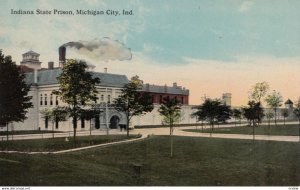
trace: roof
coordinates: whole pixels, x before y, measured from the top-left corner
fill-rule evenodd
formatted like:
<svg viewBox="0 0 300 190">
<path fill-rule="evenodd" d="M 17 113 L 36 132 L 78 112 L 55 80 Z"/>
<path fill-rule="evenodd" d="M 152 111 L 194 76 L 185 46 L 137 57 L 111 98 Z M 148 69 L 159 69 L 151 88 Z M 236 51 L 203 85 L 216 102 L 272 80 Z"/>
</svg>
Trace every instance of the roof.
<svg viewBox="0 0 300 190">
<path fill-rule="evenodd" d="M 289 99 L 283 104 L 293 104 L 293 102 Z"/>
<path fill-rule="evenodd" d="M 100 86 L 119 87 L 121 88 L 130 81 L 128 79 L 125 75 L 112 74 L 108 73 L 93 72 L 89 72 L 91 73 L 93 77 L 97 77 L 100 78 Z M 60 68 L 56 68 L 54 69 L 39 70 L 38 73 L 38 78 L 37 85 L 51 85 L 58 84 L 57 77 L 62 73 L 62 69 Z M 34 74 L 32 71 L 31 73 L 27 73 L 25 74 L 26 78 L 25 80 L 27 84 L 33 84 L 34 82 Z"/>
<path fill-rule="evenodd" d="M 39 55 L 37 56 L 41 55 L 31 50 L 27 52 L 21 55 L 24 55 L 29 54 L 34 55 Z"/>
<path fill-rule="evenodd" d="M 173 87 L 165 86 L 153 85 L 147 84 L 143 84 L 142 92 L 143 91 L 144 91 L 156 93 L 163 93 L 174 94 L 178 94 L 189 95 L 189 90 L 181 87 L 179 86 L 171 86 Z"/>
</svg>

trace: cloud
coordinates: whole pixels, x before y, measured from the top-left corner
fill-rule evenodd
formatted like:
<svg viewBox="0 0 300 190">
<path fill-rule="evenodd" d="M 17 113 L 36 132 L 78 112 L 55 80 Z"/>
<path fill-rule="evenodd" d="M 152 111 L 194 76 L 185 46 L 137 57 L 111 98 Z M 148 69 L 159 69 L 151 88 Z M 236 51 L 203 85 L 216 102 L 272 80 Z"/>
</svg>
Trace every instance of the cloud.
<svg viewBox="0 0 300 190">
<path fill-rule="evenodd" d="M 249 11 L 254 4 L 254 2 L 250 1 L 244 1 L 240 6 L 238 10 L 240 12 L 245 12 Z"/>
<path fill-rule="evenodd" d="M 73 48 L 78 51 L 79 54 L 85 55 L 90 58 L 99 61 L 119 60 L 120 61 L 127 60 L 131 60 L 132 56 L 131 51 L 129 48 L 124 47 L 124 44 L 120 43 L 120 42 L 106 37 L 106 38 L 91 40 L 93 41 L 89 41 L 69 42 L 64 44 L 61 46 Z"/>
</svg>

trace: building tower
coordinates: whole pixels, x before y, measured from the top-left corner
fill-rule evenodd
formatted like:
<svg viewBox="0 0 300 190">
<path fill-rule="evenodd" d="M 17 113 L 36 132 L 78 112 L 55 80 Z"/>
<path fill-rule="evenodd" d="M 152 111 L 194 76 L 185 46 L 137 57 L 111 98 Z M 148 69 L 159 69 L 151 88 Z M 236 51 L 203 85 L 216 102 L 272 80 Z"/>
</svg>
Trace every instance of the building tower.
<svg viewBox="0 0 300 190">
<path fill-rule="evenodd" d="M 286 109 L 290 110 L 293 109 L 293 103 L 289 98 L 284 104 Z"/>
<path fill-rule="evenodd" d="M 223 93 L 222 95 L 222 99 L 223 103 L 224 103 L 228 106 L 231 106 L 231 93 Z"/>
<path fill-rule="evenodd" d="M 25 52 L 27 53 L 22 54 L 23 58 L 24 59 L 20 62 L 21 66 L 25 66 L 34 70 L 34 83 L 37 83 L 37 72 L 40 68 L 41 70 L 41 62 L 39 60 L 39 56 L 41 55 L 35 52 L 30 50 L 31 51 Z"/>
<path fill-rule="evenodd" d="M 294 118 L 293 109 L 293 103 L 289 98 L 284 104 L 286 109 L 288 110 L 288 114 L 289 114 L 287 118 L 288 119 L 293 119 Z"/>
<path fill-rule="evenodd" d="M 20 63 L 22 64 L 20 65 L 26 66 L 30 68 L 38 70 L 41 69 L 41 62 L 39 60 L 39 56 L 41 55 L 33 51 L 29 51 L 27 52 L 23 54 L 22 53 L 23 59 Z"/>
</svg>

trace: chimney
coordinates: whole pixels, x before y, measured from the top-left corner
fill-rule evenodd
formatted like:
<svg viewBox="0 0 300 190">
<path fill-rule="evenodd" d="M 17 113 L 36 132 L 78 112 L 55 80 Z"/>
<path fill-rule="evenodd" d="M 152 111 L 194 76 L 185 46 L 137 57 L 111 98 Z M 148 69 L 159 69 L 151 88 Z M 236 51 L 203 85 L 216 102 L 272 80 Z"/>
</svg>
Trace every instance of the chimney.
<svg viewBox="0 0 300 190">
<path fill-rule="evenodd" d="M 59 49 L 59 67 L 62 67 L 62 69 L 64 65 L 66 60 L 66 47 L 62 46 L 60 46 Z"/>
<path fill-rule="evenodd" d="M 48 69 L 53 69 L 54 67 L 54 63 L 55 62 L 51 61 L 49 62 L 48 63 Z"/>
<path fill-rule="evenodd" d="M 173 87 L 177 87 L 177 82 L 174 82 L 173 85 Z"/>
<path fill-rule="evenodd" d="M 104 73 L 107 73 L 107 68 L 105 66 L 104 71 Z"/>
</svg>

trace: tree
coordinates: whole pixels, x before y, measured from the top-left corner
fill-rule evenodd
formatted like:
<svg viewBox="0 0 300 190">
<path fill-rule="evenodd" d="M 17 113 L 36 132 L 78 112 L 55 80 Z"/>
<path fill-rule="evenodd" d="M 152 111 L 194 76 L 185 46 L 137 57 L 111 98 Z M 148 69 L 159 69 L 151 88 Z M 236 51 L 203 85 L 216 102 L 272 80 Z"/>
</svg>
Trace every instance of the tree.
<svg viewBox="0 0 300 190">
<path fill-rule="evenodd" d="M 77 120 L 80 113 L 81 107 L 85 106 L 91 101 L 97 101 L 97 95 L 96 84 L 100 84 L 100 79 L 96 77 L 97 78 L 92 77 L 91 73 L 86 71 L 87 66 L 85 62 L 69 59 L 65 65 L 63 69 L 61 74 L 57 77 L 59 84 L 59 90 L 53 92 L 61 97 L 62 101 L 68 104 L 70 109 L 70 115 L 73 121 L 74 139 L 74 143 L 76 138 Z"/>
<path fill-rule="evenodd" d="M 202 105 L 195 107 L 198 110 L 192 115 L 196 115 L 201 118 L 205 118 L 205 120 L 209 122 L 211 127 L 211 131 L 210 135 L 211 135 L 214 129 L 214 123 L 217 122 L 224 122 L 229 119 L 230 119 L 230 107 L 225 104 L 223 104 L 220 100 L 216 99 L 217 100 L 206 99 L 204 103 Z"/>
<path fill-rule="evenodd" d="M 271 112 L 267 112 L 265 115 L 268 120 L 268 125 L 270 128 L 270 121 L 274 116 L 275 115 Z"/>
<path fill-rule="evenodd" d="M 27 114 L 29 108 L 33 107 L 32 101 L 30 101 L 32 97 L 27 95 L 30 89 L 30 85 L 25 84 L 25 75 L 21 72 L 19 67 L 13 62 L 10 56 L 6 56 L 2 54 L 2 50 L 0 50 L 0 107 L 0 126 L 7 126 L 7 141 L 8 139 L 8 124 L 12 122 L 22 122 L 27 118 L 26 114 Z"/>
<path fill-rule="evenodd" d="M 196 117 L 196 122 L 199 121 L 201 121 L 201 130 L 203 133 L 203 123 L 206 119 L 206 113 L 201 110 L 202 109 L 198 107 L 200 106 L 196 106 L 191 109 L 198 109 L 198 111 L 191 114 L 192 117 Z"/>
<path fill-rule="evenodd" d="M 100 110 L 92 109 L 82 109 L 81 112 L 80 117 L 85 120 L 88 120 L 90 124 L 90 137 L 91 135 L 91 120 L 96 117 L 96 115 L 100 114 Z"/>
<path fill-rule="evenodd" d="M 235 108 L 233 109 L 232 110 L 232 115 L 235 119 L 237 121 L 241 122 L 242 116 L 242 111 L 239 109 Z M 236 126 L 236 123 L 235 124 Z"/>
<path fill-rule="evenodd" d="M 294 113 L 298 119 L 299 123 L 299 143 L 300 141 L 300 98 L 299 100 L 295 107 L 293 113 L 294 111 Z"/>
<path fill-rule="evenodd" d="M 289 110 L 285 108 L 281 110 L 281 115 L 283 116 L 284 120 L 284 127 L 285 125 L 286 118 L 289 116 Z"/>
<path fill-rule="evenodd" d="M 44 108 L 46 109 L 41 110 L 42 118 L 44 118 L 45 122 L 45 128 L 48 128 L 48 121 L 51 120 L 52 116 L 52 110 L 48 108 Z"/>
<path fill-rule="evenodd" d="M 268 94 L 265 100 L 267 102 L 268 106 L 274 110 L 274 115 L 275 127 L 277 124 L 277 108 L 281 106 L 282 105 L 281 103 L 283 102 L 281 94 L 278 92 L 275 91 L 275 89 L 272 93 Z"/>
<path fill-rule="evenodd" d="M 259 82 L 261 83 L 257 83 L 252 87 L 252 91 L 250 91 L 250 93 L 249 98 L 257 103 L 260 102 L 261 104 L 261 98 L 263 98 L 267 93 L 269 89 L 269 84 L 266 82 Z"/>
<path fill-rule="evenodd" d="M 114 100 L 113 104 L 116 110 L 123 112 L 126 114 L 127 124 L 126 128 L 127 130 L 127 136 L 129 136 L 129 124 L 133 116 L 143 115 L 144 114 L 153 110 L 153 105 L 151 99 L 152 101 L 150 94 L 146 92 L 141 92 L 140 90 L 142 87 L 142 82 L 139 78 L 138 76 L 134 76 L 129 83 L 124 85 L 124 87 L 121 91 L 121 93 L 119 97 Z"/>
<path fill-rule="evenodd" d="M 219 123 L 226 123 L 226 121 L 230 119 L 232 114 L 232 109 L 231 111 L 230 106 L 226 106 L 228 105 L 221 103 L 223 104 L 220 104 L 217 108 L 217 115 L 218 113 L 217 120 L 219 126 Z"/>
<path fill-rule="evenodd" d="M 48 121 L 51 121 L 52 123 L 52 136 L 54 139 L 54 122 L 57 127 L 58 127 L 59 122 L 68 120 L 67 119 L 68 115 L 69 112 L 67 107 L 64 107 L 58 106 L 52 109 L 46 108 L 45 109 L 41 111 L 41 115 L 42 113 L 44 120 L 45 118 L 45 124 L 47 128 L 48 126 Z"/>
<path fill-rule="evenodd" d="M 68 107 L 56 106 L 58 107 L 53 108 L 52 111 L 53 120 L 56 124 L 57 128 L 58 127 L 58 123 L 64 121 L 66 121 L 69 115 L 68 113 L 70 112 Z"/>
<path fill-rule="evenodd" d="M 249 126 L 255 126 L 260 122 L 264 115 L 263 110 L 260 103 L 258 101 L 258 103 L 254 101 L 249 101 L 248 103 L 248 107 L 246 107 L 242 108 L 244 117 L 249 121 Z"/>
<path fill-rule="evenodd" d="M 171 148 L 171 153 L 170 151 L 171 158 L 173 155 L 173 137 L 172 139 L 174 128 L 174 124 L 179 122 L 181 117 L 181 106 L 178 100 L 174 99 L 166 98 L 164 98 L 162 103 L 158 111 L 163 117 L 163 122 L 164 126 L 165 124 L 169 125 L 170 129 Z"/>
<path fill-rule="evenodd" d="M 244 117 L 249 121 L 250 128 L 252 124 L 253 134 L 253 141 L 255 138 L 255 126 L 259 123 L 260 123 L 264 115 L 263 110 L 261 106 L 260 102 L 250 101 L 248 103 L 248 107 L 246 107 L 242 108 Z"/>
</svg>

